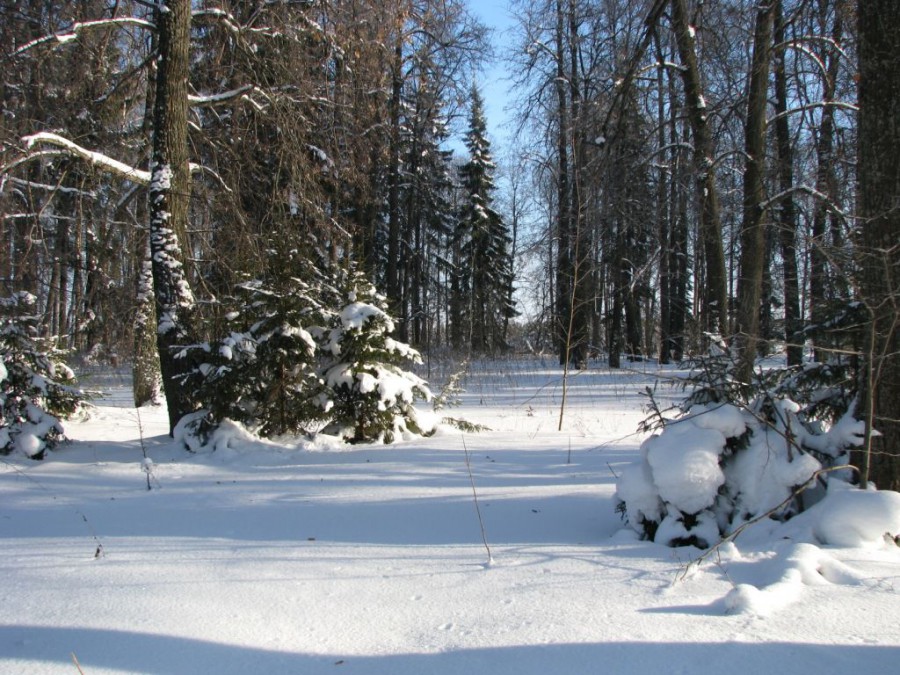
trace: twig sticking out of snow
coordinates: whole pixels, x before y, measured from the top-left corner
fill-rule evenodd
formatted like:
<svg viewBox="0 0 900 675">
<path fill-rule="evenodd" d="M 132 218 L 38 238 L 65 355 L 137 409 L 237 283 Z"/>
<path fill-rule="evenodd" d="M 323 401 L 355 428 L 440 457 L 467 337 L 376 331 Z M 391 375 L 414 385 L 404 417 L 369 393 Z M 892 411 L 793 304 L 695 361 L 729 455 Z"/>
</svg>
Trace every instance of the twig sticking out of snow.
<svg viewBox="0 0 900 675">
<path fill-rule="evenodd" d="M 154 466 L 152 459 L 148 456 L 145 442 L 143 426 L 139 408 L 135 408 L 136 412 L 139 435 L 139 440 L 142 452 L 143 458 L 141 465 L 142 470 L 146 476 L 147 490 L 152 491 L 151 478 L 156 481 L 159 487 L 159 482 L 156 478 L 153 472 Z"/>
<path fill-rule="evenodd" d="M 96 546 L 93 558 L 98 559 L 104 556 L 104 551 L 102 543 L 85 514 L 77 508 L 73 511 L 82 518 Z M 56 500 L 58 496 L 28 473 L 21 470 L 17 467 L 4 460 L 2 460 L 11 470 L 30 482 L 40 489 L 50 495 L 51 499 Z"/>
<path fill-rule="evenodd" d="M 483 520 L 478 501 L 477 492 L 471 467 L 470 458 L 465 440 L 465 436 L 462 437 L 466 465 L 474 498 L 474 504 L 480 527 L 483 543 L 487 553 L 488 559 L 488 565 L 492 565 L 494 561 L 492 555 L 491 550 L 488 544 Z"/>
</svg>

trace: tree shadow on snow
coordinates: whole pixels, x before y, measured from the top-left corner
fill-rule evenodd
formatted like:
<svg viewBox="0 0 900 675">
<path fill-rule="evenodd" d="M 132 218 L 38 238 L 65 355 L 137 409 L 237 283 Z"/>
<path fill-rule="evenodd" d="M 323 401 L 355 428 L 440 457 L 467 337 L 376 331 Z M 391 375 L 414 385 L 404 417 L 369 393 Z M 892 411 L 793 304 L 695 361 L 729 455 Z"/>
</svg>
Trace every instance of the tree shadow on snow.
<svg viewBox="0 0 900 675">
<path fill-rule="evenodd" d="M 363 673 L 367 675 L 436 675 L 485 673 L 522 675 L 554 673 L 670 673 L 725 672 L 733 673 L 786 672 L 801 675 L 808 673 L 894 672 L 900 655 L 900 646 L 833 645 L 777 642 L 758 643 L 740 642 L 638 642 L 574 643 L 464 649 L 437 652 L 372 655 L 309 653 L 284 649 L 239 646 L 208 640 L 118 630 L 20 625 L 0 626 L 0 667 L 11 672 L 73 673 L 73 653 L 85 673 L 107 670 L 150 674 L 205 673 L 229 674 L 264 673 L 275 675 L 282 673 Z"/>
</svg>

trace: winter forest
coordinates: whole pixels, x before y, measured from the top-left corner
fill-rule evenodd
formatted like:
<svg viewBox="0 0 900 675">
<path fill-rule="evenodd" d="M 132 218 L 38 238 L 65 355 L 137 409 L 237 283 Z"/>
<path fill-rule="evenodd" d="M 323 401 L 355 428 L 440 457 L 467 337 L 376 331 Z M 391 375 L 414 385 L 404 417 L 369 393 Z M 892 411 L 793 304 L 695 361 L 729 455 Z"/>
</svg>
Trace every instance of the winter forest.
<svg viewBox="0 0 900 675">
<path fill-rule="evenodd" d="M 301 431 L 332 399 L 301 381 L 315 378 L 321 354 L 340 351 L 323 343 L 357 285 L 377 306 L 380 359 L 402 360 L 399 344 L 430 356 L 553 353 L 567 370 L 583 370 L 591 360 L 681 362 L 724 347 L 730 358 L 725 396 L 749 400 L 761 386 L 756 357 L 783 352 L 792 386 L 835 419 L 849 408 L 867 425 L 859 470 L 885 488 L 900 488 L 900 444 L 895 275 L 897 260 L 896 10 L 891 2 L 855 4 L 841 0 L 734 2 L 567 0 L 512 3 L 515 26 L 502 53 L 492 54 L 492 37 L 462 0 L 251 2 L 41 2 L 3 3 L 3 108 L 0 207 L 7 244 L 1 253 L 6 316 L 28 317 L 35 336 L 82 362 L 133 363 L 136 405 L 166 394 L 171 428 L 188 412 L 212 407 L 214 418 L 264 419 L 267 432 Z M 502 158 L 493 156 L 478 75 L 487 58 L 502 59 L 510 74 L 514 132 Z M 260 401 L 238 404 L 249 368 L 276 380 L 282 420 L 269 419 Z M 266 354 L 246 351 L 264 334 L 281 341 Z"/>
<path fill-rule="evenodd" d="M 76 652 L 97 672 L 385 672 L 594 672 L 601 661 L 614 672 L 840 672 L 888 672 L 898 661 L 896 597 L 900 556 L 900 4 L 895 0 L 508 0 L 504 33 L 486 23 L 473 0 L 0 0 L 0 382 L 0 570 L 10 581 L 0 628 L 0 670 L 82 672 Z M 497 105 L 504 107 L 503 139 L 489 132 Z"/>
</svg>

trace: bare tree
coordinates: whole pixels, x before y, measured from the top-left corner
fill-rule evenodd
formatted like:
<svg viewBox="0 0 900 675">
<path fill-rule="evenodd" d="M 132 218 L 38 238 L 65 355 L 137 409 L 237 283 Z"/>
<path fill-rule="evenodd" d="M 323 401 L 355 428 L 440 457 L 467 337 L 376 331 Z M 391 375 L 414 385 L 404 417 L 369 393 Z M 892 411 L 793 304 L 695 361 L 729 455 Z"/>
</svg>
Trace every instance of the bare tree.
<svg viewBox="0 0 900 675">
<path fill-rule="evenodd" d="M 692 131 L 694 164 L 697 175 L 697 193 L 700 206 L 700 234 L 706 269 L 705 279 L 707 296 L 705 318 L 701 323 L 707 330 L 718 332 L 722 337 L 729 335 L 728 316 L 727 276 L 722 236 L 722 229 L 717 185 L 714 169 L 715 149 L 707 117 L 707 104 L 703 92 L 695 45 L 695 30 L 690 24 L 685 0 L 672 0 L 672 21 L 681 62 L 681 73 L 684 84 L 687 112 Z"/>
<path fill-rule="evenodd" d="M 745 158 L 743 216 L 740 241 L 741 251 L 735 343 L 738 353 L 736 375 L 740 381 L 749 383 L 755 359 L 760 330 L 760 302 L 765 261 L 765 194 L 764 179 L 766 148 L 766 114 L 769 68 L 774 10 L 773 2 L 765 2 L 758 6 L 756 13 L 745 128 Z"/>
</svg>

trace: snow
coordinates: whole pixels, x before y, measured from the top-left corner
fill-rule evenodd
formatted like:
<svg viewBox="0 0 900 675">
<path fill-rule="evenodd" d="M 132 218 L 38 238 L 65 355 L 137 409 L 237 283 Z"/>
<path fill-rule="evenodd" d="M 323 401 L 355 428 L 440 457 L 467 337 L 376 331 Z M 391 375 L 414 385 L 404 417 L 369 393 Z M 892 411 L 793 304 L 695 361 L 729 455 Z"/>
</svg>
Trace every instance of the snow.
<svg viewBox="0 0 900 675">
<path fill-rule="evenodd" d="M 818 540 L 825 544 L 849 547 L 862 547 L 882 544 L 886 534 L 894 538 L 900 530 L 900 493 L 869 490 L 838 490 L 830 492 L 817 509 L 814 533 Z"/>
<path fill-rule="evenodd" d="M 169 439 L 164 407 L 131 408 L 126 380 L 82 384 L 107 391 L 87 421 L 67 424 L 72 441 L 41 463 L 10 455 L 0 465 L 0 603 L 0 673 L 76 673 L 73 657 L 85 673 L 262 673 L 469 674 L 624 673 L 895 672 L 900 652 L 900 549 L 877 530 L 900 531 L 900 496 L 893 493 L 838 491 L 788 523 L 759 522 L 701 564 L 689 564 L 701 551 L 640 541 L 615 512 L 615 479 L 640 458 L 640 392 L 656 374 L 592 369 L 571 378 L 563 431 L 558 431 L 561 373 L 536 361 L 473 364 L 454 415 L 493 429 L 468 436 L 445 426 L 432 438 L 406 440 L 390 446 L 349 446 L 326 440 L 290 439 L 262 443 L 237 425 L 220 428 L 216 452 L 188 454 Z M 473 482 L 493 559 L 489 565 L 473 501 Z M 856 527 L 863 531 L 841 542 L 838 537 Z M 443 377 L 422 372 L 436 387 Z"/>
<path fill-rule="evenodd" d="M 647 461 L 650 467 L 661 498 L 685 513 L 693 514 L 713 505 L 719 489 L 726 479 L 719 466 L 719 457 L 726 440 L 722 433 L 715 429 L 702 429 L 693 424 L 687 422 L 673 424 L 669 434 L 647 440 Z"/>
<path fill-rule="evenodd" d="M 352 301 L 340 312 L 340 319 L 345 330 L 360 329 L 366 321 L 374 317 L 379 318 L 385 321 L 385 332 L 391 332 L 393 329 L 393 323 L 387 315 L 380 309 L 372 304 L 360 302 Z"/>
</svg>

